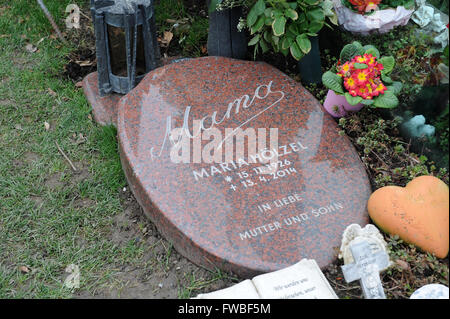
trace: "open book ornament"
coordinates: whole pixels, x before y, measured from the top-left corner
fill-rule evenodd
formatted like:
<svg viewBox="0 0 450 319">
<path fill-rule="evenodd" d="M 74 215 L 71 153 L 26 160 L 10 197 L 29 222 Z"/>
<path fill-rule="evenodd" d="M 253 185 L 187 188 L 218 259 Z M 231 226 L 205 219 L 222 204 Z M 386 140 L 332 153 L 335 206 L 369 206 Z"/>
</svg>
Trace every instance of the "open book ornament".
<svg viewBox="0 0 450 319">
<path fill-rule="evenodd" d="M 299 262 L 286 268 L 257 276 L 252 279 L 248 279 L 231 287 L 205 294 L 200 294 L 194 299 L 338 299 L 338 298 L 320 269 L 315 260 L 309 259 L 303 259 Z"/>
</svg>

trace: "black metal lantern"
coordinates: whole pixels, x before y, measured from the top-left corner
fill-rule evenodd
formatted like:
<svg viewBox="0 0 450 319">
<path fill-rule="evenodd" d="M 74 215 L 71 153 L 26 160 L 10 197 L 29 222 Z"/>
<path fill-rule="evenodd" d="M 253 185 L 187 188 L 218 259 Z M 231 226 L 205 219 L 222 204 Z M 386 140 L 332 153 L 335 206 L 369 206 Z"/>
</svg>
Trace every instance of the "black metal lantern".
<svg viewBox="0 0 450 319">
<path fill-rule="evenodd" d="M 160 56 L 159 47 L 157 42 L 153 6 L 153 0 L 91 0 L 91 10 L 95 29 L 97 64 L 99 91 L 101 96 L 113 92 L 126 94 L 136 86 L 148 72 L 158 67 Z"/>
</svg>

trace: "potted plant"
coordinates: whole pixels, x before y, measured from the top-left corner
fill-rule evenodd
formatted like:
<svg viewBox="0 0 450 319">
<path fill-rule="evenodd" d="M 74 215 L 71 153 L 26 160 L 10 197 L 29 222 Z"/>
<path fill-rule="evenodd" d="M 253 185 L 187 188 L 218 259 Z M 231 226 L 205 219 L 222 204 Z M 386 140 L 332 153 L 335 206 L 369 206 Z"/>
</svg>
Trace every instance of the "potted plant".
<svg viewBox="0 0 450 319">
<path fill-rule="evenodd" d="M 401 82 L 395 82 L 389 77 L 395 65 L 395 59 L 391 56 L 380 57 L 380 53 L 374 46 L 370 45 L 362 46 L 359 42 L 355 41 L 353 43 L 345 45 L 340 54 L 340 58 L 337 64 L 330 70 L 324 73 L 322 77 L 322 82 L 329 90 L 324 103 L 324 108 L 334 117 L 343 117 L 350 111 L 359 111 L 362 107 L 367 106 L 382 108 L 395 108 L 398 104 L 397 95 L 400 93 L 402 86 Z"/>
<path fill-rule="evenodd" d="M 335 10 L 338 16 L 339 24 L 346 30 L 351 32 L 365 35 L 374 32 L 385 33 L 397 26 L 402 25 L 406 25 L 414 11 L 415 5 L 414 0 L 333 0 Z"/>
<path fill-rule="evenodd" d="M 321 69 L 319 52 L 318 33 L 325 25 L 331 27 L 327 22 L 327 17 L 332 23 L 337 24 L 337 17 L 333 9 L 332 0 L 294 0 L 290 2 L 286 1 L 257 0 L 250 8 L 244 24 L 249 30 L 252 37 L 247 45 L 254 46 L 255 56 L 260 49 L 264 53 L 271 49 L 276 53 L 280 52 L 286 56 L 289 54 L 295 59 L 299 61 L 306 56 L 307 62 L 299 65 L 302 77 L 306 82 L 313 83 L 320 82 Z"/>
<path fill-rule="evenodd" d="M 324 25 L 328 25 L 325 20 L 328 16 L 333 23 L 338 21 L 334 18 L 334 13 L 330 8 L 331 0 L 322 1 L 318 0 L 295 0 L 291 2 L 283 1 L 259 0 L 250 8 L 246 21 L 246 25 L 252 36 L 248 46 L 254 46 L 255 55 L 260 49 L 265 53 L 271 48 L 276 52 L 281 52 L 286 56 L 290 53 L 294 59 L 299 60 L 311 50 L 311 42 L 309 37 L 316 37 Z"/>
</svg>

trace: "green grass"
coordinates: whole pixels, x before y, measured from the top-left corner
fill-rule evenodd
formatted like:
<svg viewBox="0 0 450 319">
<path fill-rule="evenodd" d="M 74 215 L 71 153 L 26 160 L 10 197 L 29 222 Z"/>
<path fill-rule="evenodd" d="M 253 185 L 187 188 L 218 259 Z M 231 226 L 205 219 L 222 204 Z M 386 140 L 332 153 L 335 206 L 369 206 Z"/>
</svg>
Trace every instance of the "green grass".
<svg viewBox="0 0 450 319">
<path fill-rule="evenodd" d="M 158 30 L 162 35 L 164 31 L 169 31 L 173 33 L 174 37 L 170 45 L 179 48 L 183 55 L 193 57 L 197 57 L 205 54 L 201 47 L 206 47 L 208 32 L 208 19 L 197 15 L 193 16 L 189 14 L 187 9 L 182 1 L 178 0 L 158 0 L 155 9 L 156 23 L 159 27 Z M 176 27 L 173 25 L 179 25 Z M 175 23 L 171 21 L 176 21 Z"/>
<path fill-rule="evenodd" d="M 71 291 L 63 286 L 64 268 L 71 263 L 77 264 L 82 272 L 81 285 L 88 286 L 94 282 L 98 285 L 108 277 L 112 265 L 120 261 L 133 262 L 142 254 L 142 248 L 132 243 L 123 247 L 113 244 L 109 238 L 113 216 L 122 210 L 118 192 L 126 183 L 119 160 L 115 128 L 109 127 L 99 127 L 90 120 L 90 108 L 81 90 L 61 76 L 66 56 L 72 47 L 61 46 L 59 41 L 48 37 L 52 30 L 36 3 L 24 0 L 11 2 L 2 0 L 0 4 L 0 49 L 0 246 L 0 298 L 61 298 L 71 296 Z M 65 6 L 72 1 L 45 1 L 57 21 L 61 21 Z M 79 169 L 74 172 L 58 150 L 56 142 Z M 36 53 L 27 52 L 24 47 L 28 42 L 36 44 L 43 37 Z M 27 273 L 19 272 L 19 266 L 27 266 L 31 271 Z M 82 200 L 89 202 L 89 206 L 76 204 Z M 81 133 L 84 141 L 80 144 L 77 140 Z M 50 123 L 50 130 L 45 129 L 44 122 Z M 54 91 L 57 95 L 50 94 L 48 89 Z"/>
<path fill-rule="evenodd" d="M 62 75 L 68 54 L 78 48 L 79 43 L 62 44 L 56 37 L 51 37 L 52 28 L 35 1 L 20 0 L 14 1 L 0 0 L 0 298 L 71 298 L 76 293 L 89 296 L 103 289 L 121 289 L 126 286 L 127 274 L 122 277 L 125 268 L 140 269 L 147 276 L 153 276 L 153 271 L 166 274 L 170 271 L 180 274 L 175 293 L 180 297 L 190 297 L 192 293 L 208 289 L 208 283 L 216 283 L 229 277 L 221 273 L 205 272 L 192 266 L 187 270 L 175 271 L 173 264 L 179 257 L 170 243 L 160 241 L 150 244 L 144 240 L 113 241 L 115 217 L 124 212 L 120 195 L 126 183 L 119 158 L 115 127 L 100 127 L 91 120 L 91 109 L 82 91 Z M 207 18 L 188 17 L 190 28 L 181 35 L 185 37 L 182 50 L 192 56 L 199 55 L 207 30 Z M 166 19 L 181 19 L 188 16 L 181 0 L 160 1 L 156 9 L 159 14 L 158 23 L 162 33 Z M 46 0 L 46 5 L 64 32 L 64 9 L 72 0 Z M 64 287 L 65 269 L 71 263 L 81 268 L 80 288 L 72 290 Z M 58 144 L 76 167 L 75 172 L 57 149 Z M 30 53 L 24 48 L 30 43 L 38 47 L 38 52 Z M 129 227 L 142 228 L 148 221 L 144 218 L 140 223 Z M 81 6 L 87 6 L 89 0 L 75 2 Z M 164 247 L 159 253 L 153 251 L 157 246 Z M 132 220 L 126 220 L 125 225 L 133 224 Z M 51 125 L 46 131 L 45 122 Z"/>
</svg>

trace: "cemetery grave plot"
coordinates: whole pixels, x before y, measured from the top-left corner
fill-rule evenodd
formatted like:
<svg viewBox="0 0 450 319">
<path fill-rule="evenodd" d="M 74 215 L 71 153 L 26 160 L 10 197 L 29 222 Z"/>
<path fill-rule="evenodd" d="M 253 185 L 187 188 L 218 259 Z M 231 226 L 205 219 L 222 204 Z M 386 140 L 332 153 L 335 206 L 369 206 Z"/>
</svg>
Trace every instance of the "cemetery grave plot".
<svg viewBox="0 0 450 319">
<path fill-rule="evenodd" d="M 391 176 L 393 181 L 403 185 L 411 178 L 410 176 L 427 170 L 436 175 L 440 174 L 437 170 L 431 171 L 432 165 L 421 158 L 407 151 L 400 155 L 395 150 L 395 146 L 409 144 L 403 140 L 394 124 L 388 121 L 379 124 L 380 117 L 378 113 L 370 110 L 365 110 L 354 115 L 343 123 L 338 122 L 341 127 L 350 138 L 364 164 L 373 190 L 387 182 L 380 177 Z M 395 265 L 390 271 L 381 273 L 380 277 L 388 298 L 407 298 L 414 289 L 428 283 L 439 282 L 448 285 L 448 256 L 444 259 L 437 259 L 420 252 L 415 248 L 402 242 L 396 238 L 386 237 L 394 257 Z M 81 38 L 79 49 L 67 57 L 70 61 L 66 68 L 67 73 L 62 76 L 77 82 L 85 75 L 95 69 L 95 60 L 92 55 L 92 51 L 85 51 L 93 48 L 93 39 L 85 36 L 93 31 L 85 28 L 85 33 L 78 31 L 67 34 L 75 41 Z M 345 283 L 340 267 L 342 263 L 338 260 L 322 270 L 338 296 L 342 298 L 362 298 L 362 293 L 359 283 Z M 179 42 L 185 34 L 181 33 L 173 38 L 166 51 L 168 58 L 184 56 L 194 57 L 208 54 L 205 50 L 206 38 L 200 39 L 197 44 L 199 50 L 193 50 L 191 46 L 187 48 Z M 139 217 L 142 213 L 137 205 L 133 206 L 133 214 L 126 214 L 125 219 L 129 220 L 139 219 L 139 224 L 144 226 L 147 230 L 145 237 L 145 243 L 156 243 L 160 240 L 160 236 L 152 223 Z M 388 136 L 387 140 L 383 141 L 383 150 L 375 150 L 365 153 L 365 145 L 359 144 L 358 137 L 362 134 L 370 135 L 370 129 L 379 131 L 381 136 Z M 291 59 L 282 59 L 278 56 L 268 54 L 257 57 L 275 66 L 295 79 L 300 80 L 294 71 L 295 62 Z M 191 290 L 189 297 L 201 292 L 207 292 L 229 286 L 237 280 L 224 279 L 219 281 L 212 285 L 207 285 Z M 159 256 L 163 258 L 167 255 L 170 261 L 175 261 L 192 269 L 197 267 L 169 248 Z M 184 5 L 188 14 L 192 16 L 197 13 L 199 17 L 206 17 L 206 6 L 200 5 L 196 6 L 192 5 L 192 1 L 185 1 Z M 322 56 L 323 65 L 327 66 L 332 63 L 331 57 L 339 40 L 335 39 L 327 39 L 330 43 Z M 318 100 L 322 101 L 325 94 L 321 85 L 308 87 Z M 131 222 L 131 230 L 124 236 L 133 236 L 140 233 L 138 227 Z M 408 167 L 407 176 L 398 173 L 395 169 L 402 165 Z M 158 24 L 161 29 L 170 27 L 171 22 L 166 19 Z M 134 197 L 127 191 L 126 201 L 130 201 L 136 204 Z M 130 276 L 131 271 L 125 269 L 121 275 L 124 279 Z M 398 28 L 395 32 L 400 34 L 409 32 L 407 28 Z M 173 276 L 177 267 L 169 268 L 169 277 Z M 174 297 L 178 292 L 169 291 L 166 295 L 159 295 Z M 439 176 L 448 184 L 448 175 L 444 174 Z M 145 280 L 139 283 L 140 288 L 145 286 Z M 89 15 L 86 7 L 81 9 Z M 144 288 L 141 293 L 150 293 Z M 178 20 L 180 16 L 174 16 L 174 20 Z M 85 21 L 84 27 L 89 23 Z M 122 236 L 119 231 L 118 237 Z M 159 33 L 161 39 L 163 34 Z M 105 291 L 104 295 L 109 296 Z"/>
<path fill-rule="evenodd" d="M 393 172 L 397 165 L 411 165 L 410 163 L 416 161 L 415 155 L 407 152 L 401 156 L 397 154 L 389 158 L 388 152 L 404 141 L 403 140 L 394 124 L 388 121 L 379 128 L 374 125 L 379 120 L 379 115 L 371 110 L 363 110 L 349 118 L 346 123 L 338 123 L 350 137 L 366 166 L 373 190 L 383 185 L 379 180 L 379 168 Z M 392 268 L 389 275 L 381 274 L 381 279 L 389 297 L 399 297 L 403 294 L 394 292 L 389 287 L 397 287 L 399 282 L 411 282 L 423 277 L 424 283 L 431 279 L 425 275 L 429 272 L 421 268 L 424 258 L 419 256 L 400 259 L 397 265 Z M 384 134 L 389 137 L 384 150 L 367 154 L 361 144 L 357 143 L 357 136 L 365 132 L 363 128 L 370 124 L 372 129 L 378 129 Z M 339 269 L 340 262 L 337 261 L 324 269 L 324 273 L 330 279 L 337 294 L 346 294 L 354 297 L 362 295 L 359 286 L 345 283 Z M 321 35 L 321 43 L 325 43 L 325 53 L 321 56 L 324 67 L 334 62 L 329 58 L 337 52 L 342 45 L 343 36 L 334 34 L 327 29 Z M 281 56 L 268 53 L 257 58 L 275 66 L 295 79 L 299 79 L 297 74 L 291 72 L 295 70 L 295 60 L 288 58 L 281 58 Z M 408 256 L 412 254 L 417 254 L 417 250 L 409 245 L 398 243 L 398 238 L 387 238 L 392 248 L 401 250 L 401 254 Z M 168 52 L 175 57 L 189 56 L 183 48 L 179 48 L 176 42 L 169 46 Z M 325 95 L 320 85 L 305 86 L 322 102 Z M 198 5 L 197 7 L 187 6 L 192 14 L 197 8 L 199 16 L 204 16 L 206 6 Z M 425 269 L 436 263 L 443 263 L 441 267 L 448 265 L 448 257 L 441 261 L 429 260 Z M 406 182 L 404 175 L 392 174 L 401 184 Z M 167 28 L 172 21 L 160 21 L 159 27 Z M 400 34 L 410 32 L 408 26 L 395 31 Z M 386 285 L 388 275 L 397 277 Z M 206 37 L 198 43 L 205 48 Z M 203 49 L 200 55 L 206 55 L 207 51 Z M 449 178 L 444 172 L 444 181 Z M 247 59 L 252 60 L 250 52 Z M 353 125 L 348 125 L 349 120 Z M 171 41 L 176 41 L 176 37 Z M 193 56 L 197 56 L 198 51 Z"/>
</svg>

